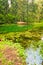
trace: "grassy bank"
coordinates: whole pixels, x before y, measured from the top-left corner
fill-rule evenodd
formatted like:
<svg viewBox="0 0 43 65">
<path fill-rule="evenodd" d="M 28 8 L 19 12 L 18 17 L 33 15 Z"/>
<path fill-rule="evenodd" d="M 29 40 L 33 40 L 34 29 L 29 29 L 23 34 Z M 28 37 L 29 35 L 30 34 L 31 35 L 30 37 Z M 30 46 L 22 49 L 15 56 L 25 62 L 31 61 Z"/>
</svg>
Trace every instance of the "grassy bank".
<svg viewBox="0 0 43 65">
<path fill-rule="evenodd" d="M 7 24 L 3 24 L 5 25 L 0 25 L 0 33 L 4 33 L 11 32 L 20 32 L 32 29 L 32 25 L 22 25 L 22 26 L 14 24 L 9 24 L 11 25 Z"/>
</svg>

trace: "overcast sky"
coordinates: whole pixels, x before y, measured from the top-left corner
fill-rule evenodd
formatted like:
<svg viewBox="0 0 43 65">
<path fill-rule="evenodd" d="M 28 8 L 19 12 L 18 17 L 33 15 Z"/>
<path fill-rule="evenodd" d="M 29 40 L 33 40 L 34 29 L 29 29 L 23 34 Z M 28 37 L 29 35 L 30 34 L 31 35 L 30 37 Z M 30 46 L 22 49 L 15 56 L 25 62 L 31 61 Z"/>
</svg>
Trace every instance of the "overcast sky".
<svg viewBox="0 0 43 65">
<path fill-rule="evenodd" d="M 8 0 L 9 8 L 11 7 L 11 0 Z"/>
</svg>

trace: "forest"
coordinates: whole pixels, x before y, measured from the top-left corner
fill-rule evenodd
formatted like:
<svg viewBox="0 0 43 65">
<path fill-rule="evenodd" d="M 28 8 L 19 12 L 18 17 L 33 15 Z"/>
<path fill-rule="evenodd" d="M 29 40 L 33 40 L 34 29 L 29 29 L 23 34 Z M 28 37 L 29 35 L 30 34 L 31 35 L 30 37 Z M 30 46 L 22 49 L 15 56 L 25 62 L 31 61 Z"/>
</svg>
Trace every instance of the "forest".
<svg viewBox="0 0 43 65">
<path fill-rule="evenodd" d="M 31 0 L 29 1 L 29 0 L 9 0 L 9 1 L 8 0 L 4 0 L 4 1 L 3 0 L 0 0 L 0 24 L 6 24 L 7 23 L 9 24 L 9 23 L 15 23 L 19 21 L 27 22 L 29 24 L 29 23 L 33 23 L 36 22 L 36 23 L 43 22 L 43 0 L 39 1 L 39 2 L 35 2 L 35 0 L 32 0 L 32 1 Z M 10 2 L 9 1 L 10 1 Z M 9 2 L 9 3 L 8 2 Z"/>
<path fill-rule="evenodd" d="M 43 65 L 43 0 L 0 0 L 0 65 Z"/>
</svg>

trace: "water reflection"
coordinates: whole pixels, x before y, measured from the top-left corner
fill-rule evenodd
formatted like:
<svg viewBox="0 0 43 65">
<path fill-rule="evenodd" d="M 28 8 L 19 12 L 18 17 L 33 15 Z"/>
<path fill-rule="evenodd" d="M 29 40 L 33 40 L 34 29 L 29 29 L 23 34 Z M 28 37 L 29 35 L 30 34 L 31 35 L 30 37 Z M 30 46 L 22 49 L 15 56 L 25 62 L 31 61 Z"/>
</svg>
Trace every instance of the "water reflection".
<svg viewBox="0 0 43 65">
<path fill-rule="evenodd" d="M 26 49 L 26 52 L 27 56 L 26 61 L 27 65 L 42 65 L 42 60 L 43 62 L 42 56 L 40 54 L 40 48 L 38 48 L 35 50 L 32 48 L 28 48 L 30 49 Z"/>
</svg>

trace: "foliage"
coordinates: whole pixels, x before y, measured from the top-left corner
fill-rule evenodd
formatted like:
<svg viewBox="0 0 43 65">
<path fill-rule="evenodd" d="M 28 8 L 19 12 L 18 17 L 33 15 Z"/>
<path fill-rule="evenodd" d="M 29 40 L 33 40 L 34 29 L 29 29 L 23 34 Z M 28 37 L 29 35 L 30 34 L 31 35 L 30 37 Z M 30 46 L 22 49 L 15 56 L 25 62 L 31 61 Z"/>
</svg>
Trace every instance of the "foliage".
<svg viewBox="0 0 43 65">
<path fill-rule="evenodd" d="M 2 44 L 2 47 L 0 46 L 0 48 L 2 48 L 3 49 L 3 44 L 7 44 L 13 47 L 16 47 L 18 49 L 18 52 L 19 52 L 20 56 L 23 56 L 24 54 L 23 52 L 24 50 L 22 48 L 27 48 L 27 47 L 30 47 L 32 45 L 34 49 L 41 47 L 41 54 L 43 55 L 43 41 L 41 41 L 41 37 L 43 35 L 43 33 L 40 34 L 39 32 L 36 31 L 31 31 L 29 32 L 29 31 L 25 31 L 25 32 L 16 32 L 16 33 L 13 32 L 12 33 L 3 34 L 2 35 L 0 34 L 0 39 L 2 39 L 3 42 L 0 43 Z M 3 41 L 3 40 L 6 40 L 6 41 Z M 4 39 L 3 38 L 4 38 Z M 7 41 L 8 40 L 8 41 Z"/>
<path fill-rule="evenodd" d="M 40 40 L 38 43 L 41 48 L 40 53 L 42 56 L 43 58 L 43 40 Z"/>
<path fill-rule="evenodd" d="M 39 23 L 34 23 L 33 29 L 34 27 L 34 29 L 43 30 L 43 22 Z"/>
<path fill-rule="evenodd" d="M 25 32 L 19 32 L 13 33 L 15 32 L 5 34 L 1 34 L 4 35 L 6 41 L 7 40 L 11 41 L 15 43 L 20 43 L 21 46 L 25 48 L 26 48 L 32 44 L 35 45 L 37 45 L 38 48 L 38 45 L 36 44 L 41 38 L 41 34 L 35 31 L 34 32 L 30 31 L 31 32 L 27 31 L 23 31 Z M 3 37 L 0 35 L 0 36 L 2 39 Z M 34 44 L 34 42 L 35 42 L 35 43 Z"/>
<path fill-rule="evenodd" d="M 39 22 L 43 21 L 43 1 L 42 0 L 37 2 L 36 4 L 33 0 L 31 0 L 33 1 L 29 3 L 29 1 L 27 0 L 12 0 L 11 3 L 11 7 L 9 8 L 8 0 L 6 1 L 7 0 L 2 1 L 4 0 L 0 0 L 0 24 L 5 23 L 3 24 L 8 23 L 14 23 L 18 21 L 23 21 L 28 23 L 29 24 L 30 23 Z"/>
</svg>

